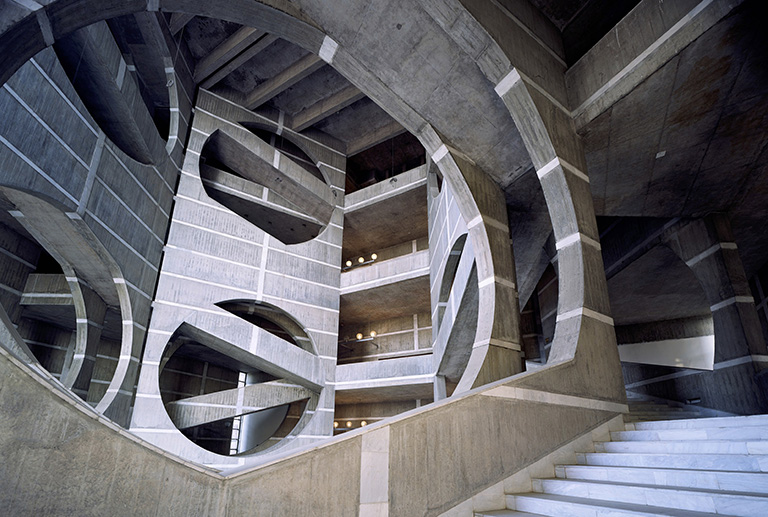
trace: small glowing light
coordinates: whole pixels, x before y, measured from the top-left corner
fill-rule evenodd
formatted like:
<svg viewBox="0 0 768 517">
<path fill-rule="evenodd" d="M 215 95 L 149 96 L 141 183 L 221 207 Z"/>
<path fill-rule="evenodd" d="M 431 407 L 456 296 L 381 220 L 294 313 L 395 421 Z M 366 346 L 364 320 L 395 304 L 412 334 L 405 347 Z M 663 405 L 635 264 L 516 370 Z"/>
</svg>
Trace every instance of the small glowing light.
<svg viewBox="0 0 768 517">
<path fill-rule="evenodd" d="M 376 260 L 378 257 L 376 253 L 373 253 L 371 256 L 371 260 Z"/>
<path fill-rule="evenodd" d="M 363 263 L 365 261 L 364 257 L 359 257 L 358 259 L 358 263 Z"/>
<path fill-rule="evenodd" d="M 351 260 L 347 260 L 345 264 L 346 264 L 347 267 L 351 267 L 353 263 L 352 262 Z"/>
<path fill-rule="evenodd" d="M 363 427 L 367 425 L 367 422 L 363 420 L 363 421 L 360 422 L 360 426 Z"/>
<path fill-rule="evenodd" d="M 339 423 L 338 421 L 334 421 L 333 426 L 334 428 L 338 428 L 339 427 Z"/>
<path fill-rule="evenodd" d="M 376 336 L 377 335 L 376 331 L 372 331 L 371 330 L 370 335 L 372 338 Z"/>
<path fill-rule="evenodd" d="M 357 333 L 356 335 L 356 339 L 361 340 L 363 338 L 363 334 L 361 333 Z"/>
<path fill-rule="evenodd" d="M 347 421 L 346 423 L 346 427 L 349 428 L 353 427 L 352 426 L 352 422 L 351 421 Z"/>
</svg>

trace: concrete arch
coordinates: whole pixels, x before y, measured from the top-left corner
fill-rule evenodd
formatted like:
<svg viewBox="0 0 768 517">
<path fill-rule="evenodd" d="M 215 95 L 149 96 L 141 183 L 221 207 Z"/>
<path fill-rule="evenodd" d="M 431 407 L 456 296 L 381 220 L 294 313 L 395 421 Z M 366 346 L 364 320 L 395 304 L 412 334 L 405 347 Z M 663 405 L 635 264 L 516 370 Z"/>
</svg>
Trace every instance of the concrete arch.
<svg viewBox="0 0 768 517">
<path fill-rule="evenodd" d="M 121 346 L 119 360 L 106 393 L 96 405 L 96 410 L 101 413 L 109 414 L 118 408 L 130 403 L 130 392 L 124 384 L 128 381 L 128 372 L 132 362 L 137 360 L 133 354 L 133 319 L 132 306 L 126 283 L 120 268 L 103 245 L 76 212 L 72 212 L 59 204 L 15 188 L 0 186 L 0 193 L 16 207 L 14 217 L 61 265 L 67 282 L 73 295 L 77 329 L 74 355 L 62 378 L 62 383 L 68 388 L 72 388 L 78 378 L 83 365 L 88 344 L 89 309 L 81 284 L 86 284 L 108 305 L 120 308 L 122 324 Z"/>
<path fill-rule="evenodd" d="M 305 1 L 300 7 L 288 2 L 269 2 L 273 6 L 240 0 L 215 5 L 202 1 L 139 1 L 103 3 L 85 0 L 72 4 L 59 0 L 32 12 L 0 33 L 0 49 L 17 48 L 19 52 L 4 52 L 0 61 L 0 83 L 37 51 L 71 31 L 109 17 L 146 10 L 168 10 L 213 17 L 265 29 L 319 55 L 371 97 L 422 141 L 429 154 L 455 189 L 460 208 L 470 227 L 470 237 L 477 252 L 481 314 L 488 315 L 478 326 L 472 358 L 459 387 L 459 391 L 514 373 L 515 369 L 490 367 L 501 359 L 512 362 L 520 344 L 516 322 L 517 297 L 505 213 L 498 213 L 500 191 L 483 169 L 491 167 L 497 179 L 506 160 L 520 160 L 519 143 L 513 136 L 518 131 L 542 182 L 559 249 L 561 275 L 574 279 L 574 289 L 561 293 L 558 328 L 553 351 L 553 362 L 574 360 L 578 346 L 587 361 L 611 362 L 607 379 L 611 393 L 620 389 L 616 352 L 594 216 L 582 150 L 571 119 L 561 109 L 564 102 L 565 81 L 550 55 L 542 61 L 547 80 L 555 85 L 551 93 L 528 80 L 512 67 L 511 58 L 528 64 L 544 51 L 539 48 L 526 57 L 527 48 L 513 49 L 494 39 L 485 26 L 493 27 L 494 8 L 479 12 L 476 4 L 445 0 L 402 6 L 370 6 L 370 22 L 383 26 L 379 31 L 392 30 L 380 23 L 410 13 L 441 27 L 444 33 L 439 35 L 464 51 L 451 71 L 471 76 L 464 88 L 477 91 L 477 102 L 491 108 L 486 114 L 498 127 L 510 150 L 497 152 L 497 161 L 483 159 L 485 145 L 472 150 L 471 158 L 445 145 L 448 140 L 465 149 L 472 148 L 472 138 L 462 134 L 462 127 L 436 106 L 430 106 L 421 92 L 408 92 L 407 69 L 393 70 L 391 63 L 373 73 L 366 65 L 375 63 L 376 56 L 364 53 L 365 41 L 356 42 L 349 24 L 363 14 Z M 470 121 L 480 121 L 476 106 L 456 104 L 452 118 L 471 113 Z M 433 69 L 429 80 L 447 82 L 439 70 Z M 500 98 L 510 110 L 505 118 L 496 108 Z M 459 17 L 471 26 L 472 39 L 457 21 Z M 493 85 L 499 97 L 493 100 L 486 94 Z M 398 61 L 395 51 L 386 60 Z"/>
<path fill-rule="evenodd" d="M 0 82 L 4 82 L 12 72 L 43 47 L 71 32 L 106 18 L 148 10 L 167 10 L 217 18 L 264 29 L 319 55 L 368 95 L 418 137 L 442 172 L 445 179 L 454 186 L 459 207 L 466 222 L 476 222 L 470 229 L 470 237 L 478 253 L 478 277 L 481 282 L 491 280 L 480 289 L 479 313 L 486 315 L 477 329 L 472 359 L 459 391 L 500 378 L 520 371 L 518 352 L 520 348 L 515 284 L 510 247 L 499 243 L 508 240 L 506 213 L 496 214 L 501 196 L 498 188 L 472 160 L 461 157 L 455 151 L 449 152 L 444 140 L 408 102 L 354 56 L 354 49 L 347 50 L 320 30 L 303 12 L 308 12 L 326 22 L 324 29 L 329 33 L 342 35 L 344 28 L 339 26 L 331 11 L 318 10 L 318 6 L 308 5 L 301 11 L 288 2 L 279 2 L 279 8 L 241 0 L 213 6 L 208 2 L 127 2 L 105 4 L 93 1 L 81 1 L 77 9 L 70 9 L 60 0 L 28 14 L 23 21 L 0 35 L 0 50 L 24 40 L 23 51 L 0 59 Z M 489 350 L 496 350 L 494 363 L 503 358 L 504 366 L 487 376 L 478 379 Z M 491 202 L 479 208 L 474 196 Z M 505 299 L 505 303 L 496 303 L 497 296 Z M 461 131 L 452 134 L 454 139 L 460 138 Z M 346 13 L 344 17 L 349 21 L 353 13 Z M 502 263 L 507 271 L 499 272 Z M 89 13 L 86 17 L 81 17 L 81 11 Z M 469 179 L 474 187 L 466 186 Z M 495 235 L 489 239 L 488 231 Z"/>
</svg>

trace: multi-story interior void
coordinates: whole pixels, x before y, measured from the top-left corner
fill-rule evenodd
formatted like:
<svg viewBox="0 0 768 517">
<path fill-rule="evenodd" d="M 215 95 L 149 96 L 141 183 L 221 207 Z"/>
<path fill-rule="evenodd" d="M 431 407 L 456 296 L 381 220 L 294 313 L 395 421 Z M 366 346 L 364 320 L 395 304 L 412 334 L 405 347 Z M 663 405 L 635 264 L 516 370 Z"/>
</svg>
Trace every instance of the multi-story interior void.
<svg viewBox="0 0 768 517">
<path fill-rule="evenodd" d="M 768 411 L 768 46 L 758 0 L 346 0 L 147 0 L 6 0 L 0 3 L 0 446 L 2 457 L 0 507 L 15 515 L 471 515 L 514 507 L 504 495 L 540 486 L 530 480 L 591 439 L 612 430 L 633 401 L 664 403 L 709 416 L 755 415 Z M 768 510 L 768 482 L 756 507 Z"/>
</svg>

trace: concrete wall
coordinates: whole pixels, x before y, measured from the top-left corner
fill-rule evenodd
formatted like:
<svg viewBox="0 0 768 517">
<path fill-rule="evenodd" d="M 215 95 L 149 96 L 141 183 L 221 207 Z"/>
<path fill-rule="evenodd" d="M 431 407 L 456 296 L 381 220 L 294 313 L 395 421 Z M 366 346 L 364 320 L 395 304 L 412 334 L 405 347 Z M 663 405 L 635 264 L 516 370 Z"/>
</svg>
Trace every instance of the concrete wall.
<svg viewBox="0 0 768 517">
<path fill-rule="evenodd" d="M 133 335 L 121 373 L 125 377 L 114 388 L 114 400 L 107 413 L 117 422 L 127 424 L 140 355 L 172 202 L 177 170 L 170 158 L 155 166 L 140 165 L 129 158 L 105 137 L 76 94 L 52 50 L 47 48 L 28 62 L 0 90 L 0 103 L 4 116 L 0 124 L 0 168 L 4 171 L 0 186 L 12 189 L 32 190 L 64 211 L 80 217 L 88 229 L 112 257 L 125 280 L 132 315 L 124 315 L 123 319 L 131 320 Z M 152 124 L 145 131 L 157 132 Z M 73 264 L 74 267 L 88 267 L 81 264 Z"/>
<path fill-rule="evenodd" d="M 332 433 L 333 385 L 336 361 L 343 211 L 344 157 L 342 153 L 303 135 L 285 130 L 284 135 L 304 150 L 318 165 L 328 183 L 324 188 L 336 204 L 331 221 L 317 238 L 301 244 L 286 245 L 208 196 L 201 181 L 199 172 L 200 154 L 209 136 L 217 130 L 223 131 L 257 153 L 279 153 L 240 124 L 250 124 L 273 131 L 278 131 L 277 121 L 256 114 L 202 90 L 198 95 L 195 118 L 180 181 L 145 352 L 131 429 L 140 436 L 187 458 L 210 465 L 240 465 L 246 460 L 212 454 L 183 438 L 167 415 L 160 397 L 158 377 L 168 344 L 183 324 L 203 329 L 221 342 L 218 352 L 282 378 L 282 373 L 271 370 L 275 360 L 283 361 L 281 368 L 297 371 L 316 370 L 319 400 L 316 407 L 309 407 L 290 440 L 283 440 L 278 447 L 303 445 Z M 280 339 L 273 343 L 286 349 L 275 348 L 270 358 L 260 358 L 254 343 L 272 339 L 270 334 L 215 305 L 228 300 L 250 300 L 279 308 L 292 318 L 309 338 L 302 351 Z M 291 165 L 290 159 L 282 156 L 279 161 L 280 170 Z M 273 195 L 272 189 L 263 189 L 263 195 Z M 268 163 L 279 163 L 269 154 Z"/>
</svg>

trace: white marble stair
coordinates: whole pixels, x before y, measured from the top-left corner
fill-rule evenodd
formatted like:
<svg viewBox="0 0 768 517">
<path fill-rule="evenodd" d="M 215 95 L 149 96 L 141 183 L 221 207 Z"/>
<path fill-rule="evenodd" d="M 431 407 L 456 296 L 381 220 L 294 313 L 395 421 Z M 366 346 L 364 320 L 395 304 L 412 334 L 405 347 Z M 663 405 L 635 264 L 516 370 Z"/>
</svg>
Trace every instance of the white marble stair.
<svg viewBox="0 0 768 517">
<path fill-rule="evenodd" d="M 576 454 L 577 465 L 558 465 L 555 470 L 555 479 L 532 479 L 532 492 L 523 494 L 508 494 L 505 500 L 508 509 L 474 514 L 489 517 L 537 515 L 581 517 L 664 515 L 683 517 L 723 515 L 746 516 L 768 516 L 768 415 L 754 416 L 663 420 L 651 422 L 633 420 L 625 424 L 626 431 L 611 432 L 611 441 L 594 443 L 595 451 Z"/>
</svg>

